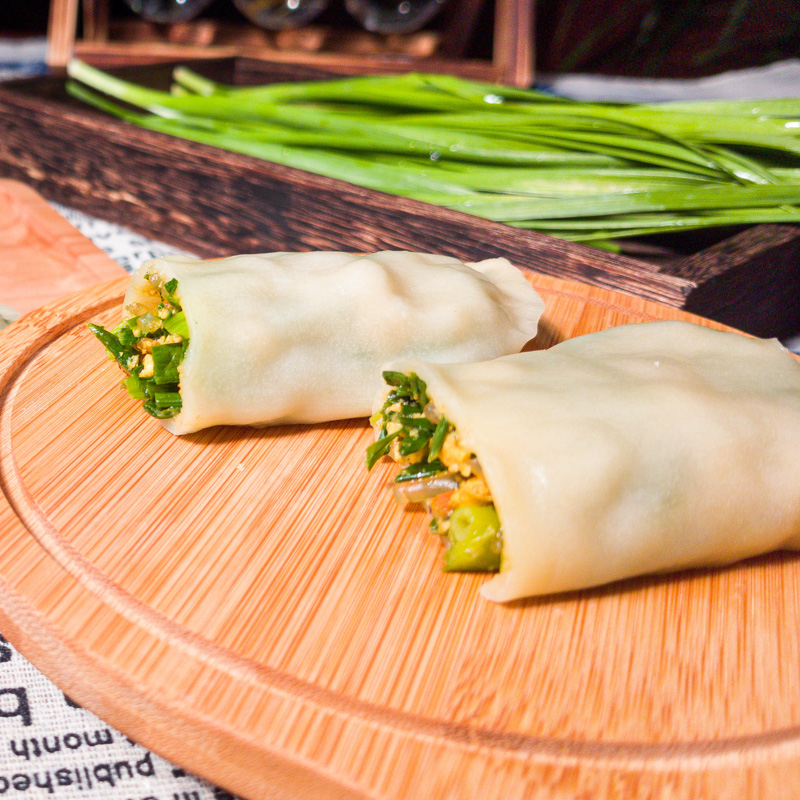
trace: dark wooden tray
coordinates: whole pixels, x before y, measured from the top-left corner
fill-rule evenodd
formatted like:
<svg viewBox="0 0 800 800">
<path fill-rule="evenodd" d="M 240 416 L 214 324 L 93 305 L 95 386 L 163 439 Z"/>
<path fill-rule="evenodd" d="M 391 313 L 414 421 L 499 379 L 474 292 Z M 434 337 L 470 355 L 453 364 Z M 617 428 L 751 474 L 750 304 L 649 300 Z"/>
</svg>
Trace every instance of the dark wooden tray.
<svg viewBox="0 0 800 800">
<path fill-rule="evenodd" d="M 469 260 L 504 255 L 522 268 L 622 291 L 680 308 L 761 336 L 791 336 L 800 332 L 800 227 L 764 225 L 705 237 L 672 239 L 668 248 L 651 249 L 650 242 L 633 244 L 641 250 L 636 255 L 617 255 L 410 200 L 402 199 L 330 179 L 132 127 L 72 101 L 65 93 L 63 77 L 49 76 L 0 85 L 0 176 L 27 182 L 45 197 L 207 257 L 244 252 L 279 250 L 400 248 L 444 253 Z M 240 58 L 193 62 L 194 68 L 220 80 L 238 84 L 330 76 L 313 67 Z M 120 69 L 130 77 L 154 85 L 165 85 L 172 64 L 156 64 Z"/>
</svg>

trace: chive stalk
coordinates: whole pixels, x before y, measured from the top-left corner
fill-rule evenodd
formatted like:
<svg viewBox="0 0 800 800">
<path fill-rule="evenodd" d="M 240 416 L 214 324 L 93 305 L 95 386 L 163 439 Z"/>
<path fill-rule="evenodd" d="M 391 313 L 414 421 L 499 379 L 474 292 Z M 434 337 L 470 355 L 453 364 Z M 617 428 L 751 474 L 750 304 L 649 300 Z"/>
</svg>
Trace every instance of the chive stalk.
<svg viewBox="0 0 800 800">
<path fill-rule="evenodd" d="M 343 180 L 367 188 L 419 200 L 499 222 L 573 240 L 608 245 L 612 240 L 655 233 L 767 222 L 800 223 L 800 99 L 644 104 L 581 102 L 454 77 L 410 73 L 240 87 L 219 84 L 180 66 L 174 72 L 175 92 L 160 91 L 122 80 L 76 60 L 69 64 L 69 91 L 77 98 L 133 124 L 159 132 Z"/>
<path fill-rule="evenodd" d="M 180 311 L 164 320 L 164 327 L 169 333 L 180 336 L 184 339 L 189 339 L 189 330 L 188 325 L 184 311 Z"/>
</svg>

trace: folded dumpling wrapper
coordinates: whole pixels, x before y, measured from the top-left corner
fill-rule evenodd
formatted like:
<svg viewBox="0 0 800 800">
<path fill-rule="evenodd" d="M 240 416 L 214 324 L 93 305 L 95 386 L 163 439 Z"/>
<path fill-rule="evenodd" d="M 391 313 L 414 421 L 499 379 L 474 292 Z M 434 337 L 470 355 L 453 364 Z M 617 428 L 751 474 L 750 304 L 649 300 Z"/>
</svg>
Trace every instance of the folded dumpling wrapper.
<svg viewBox="0 0 800 800">
<path fill-rule="evenodd" d="M 395 251 L 366 254 L 320 252 L 241 255 L 207 262 L 181 254 L 145 262 L 134 274 L 123 303 L 145 305 L 157 303 L 148 274 L 179 282 L 177 293 L 188 322 L 190 344 L 180 368 L 181 412 L 161 423 L 174 434 L 185 434 L 218 424 L 261 425 L 295 422 L 311 423 L 369 415 L 373 396 L 381 384 L 380 365 L 388 359 L 410 355 L 437 362 L 481 360 L 519 351 L 536 333 L 544 303 L 519 270 L 502 257 L 467 265 L 451 257 Z"/>
<path fill-rule="evenodd" d="M 384 368 L 417 374 L 427 383 L 428 395 L 479 459 L 502 523 L 503 548 L 500 572 L 480 588 L 486 599 L 500 601 L 590 587 L 633 576 L 701 566 L 722 565 L 776 549 L 800 547 L 800 365 L 777 341 L 753 339 L 684 322 L 668 321 L 626 325 L 571 339 L 544 351 L 528 352 L 474 364 L 436 365 L 417 360 L 394 361 Z"/>
</svg>

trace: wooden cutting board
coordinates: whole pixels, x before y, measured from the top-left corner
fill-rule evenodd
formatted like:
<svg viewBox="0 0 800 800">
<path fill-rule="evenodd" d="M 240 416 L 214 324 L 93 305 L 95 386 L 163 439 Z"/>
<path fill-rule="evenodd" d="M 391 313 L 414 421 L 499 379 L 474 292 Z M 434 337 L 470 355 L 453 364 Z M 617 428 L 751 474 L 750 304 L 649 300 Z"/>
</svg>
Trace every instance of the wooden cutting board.
<svg viewBox="0 0 800 800">
<path fill-rule="evenodd" d="M 70 696 L 128 735 L 171 760 L 247 798 L 339 798 L 527 800 L 534 798 L 794 798 L 800 781 L 800 560 L 789 554 L 771 555 L 731 568 L 628 581 L 600 589 L 501 605 L 486 603 L 477 592 L 484 576 L 442 574 L 438 541 L 428 533 L 424 514 L 397 508 L 387 487 L 391 469 L 382 463 L 367 475 L 362 453 L 371 436 L 364 421 L 255 430 L 220 427 L 177 439 L 144 415 L 119 387 L 120 375 L 85 327 L 86 322 L 116 323 L 126 280 L 89 288 L 31 313 L 0 334 L 0 631 Z M 531 274 L 548 307 L 538 346 L 617 324 L 688 315 L 641 299 Z"/>
<path fill-rule="evenodd" d="M 124 270 L 60 215 L 34 190 L 17 181 L 0 179 L 0 290 L 0 304 L 11 307 L 22 314 L 65 295 L 124 274 Z"/>
</svg>

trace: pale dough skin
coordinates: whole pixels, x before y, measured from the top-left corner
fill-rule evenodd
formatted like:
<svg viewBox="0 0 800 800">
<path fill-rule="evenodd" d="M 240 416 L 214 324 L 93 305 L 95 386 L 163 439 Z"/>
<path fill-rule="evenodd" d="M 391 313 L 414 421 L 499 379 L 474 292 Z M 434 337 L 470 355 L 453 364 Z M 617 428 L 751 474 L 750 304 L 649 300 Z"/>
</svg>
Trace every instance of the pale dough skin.
<svg viewBox="0 0 800 800">
<path fill-rule="evenodd" d="M 590 587 L 633 576 L 700 566 L 725 564 L 779 548 L 800 548 L 800 364 L 776 341 L 753 339 L 688 323 L 667 321 L 626 325 L 563 342 L 547 350 L 517 354 L 482 363 L 437 366 L 417 360 L 394 361 L 384 368 L 416 373 L 427 383 L 429 395 L 482 465 L 503 527 L 502 570 L 480 588 L 484 597 L 497 602 Z"/>
<path fill-rule="evenodd" d="M 519 351 L 536 333 L 544 303 L 518 269 L 502 258 L 467 265 L 451 257 L 389 251 L 363 256 L 340 252 L 279 253 L 236 256 L 208 262 L 180 255 L 157 259 L 141 266 L 132 278 L 124 304 L 158 302 L 145 276 L 150 273 L 178 281 L 178 295 L 189 325 L 190 343 L 180 370 L 181 413 L 161 423 L 174 434 L 185 434 L 219 424 L 257 426 L 284 423 L 312 423 L 369 415 L 373 396 L 381 384 L 380 365 L 389 359 L 411 355 L 437 362 L 481 360 Z"/>
</svg>

